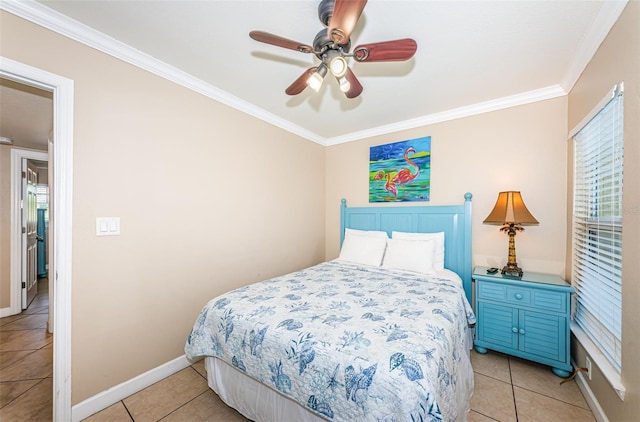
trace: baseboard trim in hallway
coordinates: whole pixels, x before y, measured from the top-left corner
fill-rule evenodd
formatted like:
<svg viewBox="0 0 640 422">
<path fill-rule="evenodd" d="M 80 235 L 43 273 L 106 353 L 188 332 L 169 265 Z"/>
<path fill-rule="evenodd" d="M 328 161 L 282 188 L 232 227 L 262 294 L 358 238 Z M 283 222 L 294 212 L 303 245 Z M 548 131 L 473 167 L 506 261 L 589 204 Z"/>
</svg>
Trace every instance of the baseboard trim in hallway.
<svg viewBox="0 0 640 422">
<path fill-rule="evenodd" d="M 11 307 L 7 307 L 5 308 L 0 308 L 0 318 L 6 317 L 12 315 L 12 311 Z"/>
</svg>

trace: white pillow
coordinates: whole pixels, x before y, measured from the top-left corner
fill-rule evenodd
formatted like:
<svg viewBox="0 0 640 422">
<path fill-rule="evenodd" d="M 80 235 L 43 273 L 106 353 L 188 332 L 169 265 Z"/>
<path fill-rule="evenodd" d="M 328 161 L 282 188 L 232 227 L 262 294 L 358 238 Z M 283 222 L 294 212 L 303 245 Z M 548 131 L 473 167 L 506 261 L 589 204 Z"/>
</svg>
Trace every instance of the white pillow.
<svg viewBox="0 0 640 422">
<path fill-rule="evenodd" d="M 430 233 L 411 233 L 392 231 L 392 239 L 417 240 L 435 240 L 435 246 L 432 261 L 433 259 L 433 267 L 435 271 L 440 271 L 444 270 L 444 263 L 445 257 L 444 246 L 445 236 L 444 232 Z"/>
<path fill-rule="evenodd" d="M 435 275 L 436 273 L 433 267 L 433 256 L 436 243 L 433 239 L 427 240 L 418 240 L 388 239 L 387 246 L 382 267 L 387 268 L 411 271 L 423 274 Z"/>
<path fill-rule="evenodd" d="M 383 231 L 369 231 L 346 228 L 345 229 L 345 238 L 348 236 L 353 235 L 382 238 L 386 240 L 387 239 L 389 238 L 387 232 Z"/>
<path fill-rule="evenodd" d="M 384 256 L 388 238 L 386 232 L 369 232 L 347 229 L 345 231 L 345 237 L 343 242 L 338 260 L 379 267 Z"/>
</svg>

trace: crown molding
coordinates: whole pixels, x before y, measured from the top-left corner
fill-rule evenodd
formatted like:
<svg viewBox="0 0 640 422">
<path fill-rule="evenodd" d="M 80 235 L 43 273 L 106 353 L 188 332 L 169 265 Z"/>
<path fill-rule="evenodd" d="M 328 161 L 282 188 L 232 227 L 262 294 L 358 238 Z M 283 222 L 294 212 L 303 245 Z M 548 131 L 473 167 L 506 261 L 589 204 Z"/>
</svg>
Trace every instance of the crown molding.
<svg viewBox="0 0 640 422">
<path fill-rule="evenodd" d="M 570 92 L 580 76 L 597 51 L 628 3 L 628 0 L 605 0 L 589 30 L 583 39 L 573 60 L 560 85 L 561 85 L 566 92 Z"/>
<path fill-rule="evenodd" d="M 421 117 L 352 133 L 347 135 L 331 138 L 327 140 L 326 145 L 330 146 L 362 139 L 396 132 L 467 117 L 518 106 L 563 96 L 568 94 L 558 85 L 530 91 L 519 94 L 457 108 L 442 112 L 428 115 Z"/>
<path fill-rule="evenodd" d="M 119 41 L 32 0 L 3 0 L 0 4 L 1 9 L 83 44 L 96 49 L 203 95 L 308 140 L 324 146 L 334 145 L 452 120 L 562 96 L 568 93 L 611 29 L 629 0 L 608 0 L 604 3 L 565 76 L 560 84 L 527 92 L 428 115 L 417 118 L 330 138 L 326 138 L 304 128 L 250 103 Z"/>
</svg>

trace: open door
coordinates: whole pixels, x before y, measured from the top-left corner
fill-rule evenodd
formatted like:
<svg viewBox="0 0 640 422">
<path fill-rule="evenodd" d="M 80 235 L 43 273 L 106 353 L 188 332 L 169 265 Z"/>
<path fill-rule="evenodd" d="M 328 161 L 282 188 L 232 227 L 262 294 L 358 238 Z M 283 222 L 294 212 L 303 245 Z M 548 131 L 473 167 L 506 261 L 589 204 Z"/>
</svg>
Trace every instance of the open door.
<svg viewBox="0 0 640 422">
<path fill-rule="evenodd" d="M 23 246 L 22 251 L 22 310 L 26 309 L 37 294 L 37 246 L 38 242 L 37 229 L 37 169 L 34 163 L 26 159 L 22 159 L 22 182 L 23 186 L 22 205 L 22 242 Z"/>
</svg>

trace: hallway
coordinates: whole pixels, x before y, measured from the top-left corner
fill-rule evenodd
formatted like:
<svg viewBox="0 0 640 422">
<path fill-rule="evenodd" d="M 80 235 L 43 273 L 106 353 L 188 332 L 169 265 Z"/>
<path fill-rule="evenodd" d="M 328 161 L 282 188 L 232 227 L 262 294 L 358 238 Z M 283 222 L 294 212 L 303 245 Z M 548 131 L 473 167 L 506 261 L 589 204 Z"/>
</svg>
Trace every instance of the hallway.
<svg viewBox="0 0 640 422">
<path fill-rule="evenodd" d="M 28 309 L 19 314 L 0 319 L 0 421 L 52 421 L 53 335 L 46 332 L 49 305 L 48 288 L 48 278 L 40 278 L 38 282 L 38 293 Z"/>
</svg>

